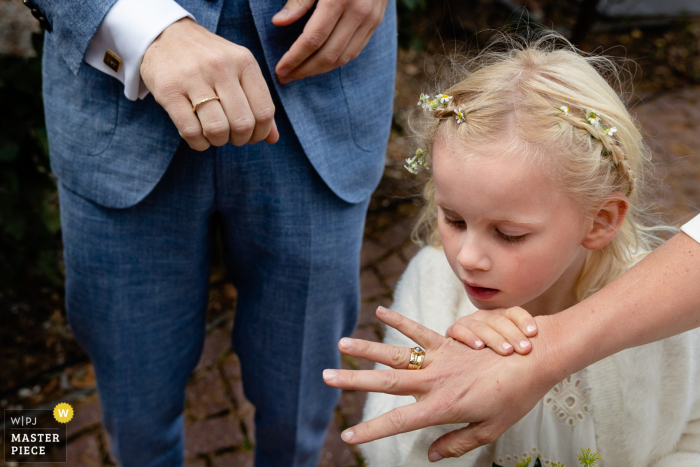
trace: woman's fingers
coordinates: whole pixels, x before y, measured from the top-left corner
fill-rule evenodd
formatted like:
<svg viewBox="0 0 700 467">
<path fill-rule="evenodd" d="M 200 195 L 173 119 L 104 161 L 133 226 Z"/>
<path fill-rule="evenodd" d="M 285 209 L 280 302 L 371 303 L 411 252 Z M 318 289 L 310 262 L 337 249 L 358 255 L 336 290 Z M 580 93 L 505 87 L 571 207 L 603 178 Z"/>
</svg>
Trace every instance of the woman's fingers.
<svg viewBox="0 0 700 467">
<path fill-rule="evenodd" d="M 482 423 L 470 423 L 468 426 L 448 433 L 442 436 L 433 442 L 428 451 L 428 459 L 432 462 L 436 462 L 444 458 L 459 457 L 479 447 L 494 442 L 502 433 L 497 433 Z"/>
<path fill-rule="evenodd" d="M 396 395 L 411 395 L 423 393 L 428 388 L 429 384 L 421 375 L 416 375 L 420 370 L 344 370 L 326 369 L 323 373 L 324 382 L 330 386 L 345 389 L 369 392 L 379 392 Z"/>
<path fill-rule="evenodd" d="M 395 369 L 407 369 L 411 354 L 411 348 L 407 347 L 400 347 L 358 339 L 346 338 L 342 338 L 339 342 L 339 349 L 345 354 L 362 358 L 383 364 Z M 428 366 L 424 360 L 423 367 Z"/>
<path fill-rule="evenodd" d="M 431 416 L 434 412 L 427 403 L 418 402 L 396 408 L 370 421 L 364 422 L 343 431 L 341 437 L 347 444 L 359 444 L 397 434 L 417 430 L 440 422 L 431 423 Z"/>
<path fill-rule="evenodd" d="M 379 306 L 375 314 L 381 321 L 395 329 L 411 339 L 427 351 L 435 350 L 443 344 L 446 338 L 418 323 L 392 310 Z"/>
</svg>

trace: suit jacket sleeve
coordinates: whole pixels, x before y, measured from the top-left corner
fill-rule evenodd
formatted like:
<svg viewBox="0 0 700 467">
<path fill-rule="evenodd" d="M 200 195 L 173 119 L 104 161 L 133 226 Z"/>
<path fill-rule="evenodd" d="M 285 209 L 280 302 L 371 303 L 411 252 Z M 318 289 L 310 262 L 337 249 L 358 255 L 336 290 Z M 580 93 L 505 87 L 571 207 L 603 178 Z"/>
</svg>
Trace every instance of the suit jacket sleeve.
<svg viewBox="0 0 700 467">
<path fill-rule="evenodd" d="M 73 73 L 77 74 L 79 70 L 89 43 L 107 13 L 117 0 L 92 0 L 88 1 L 82 0 L 33 0 L 37 7 L 42 11 L 52 27 L 52 32 L 56 37 L 56 42 L 59 52 Z"/>
</svg>

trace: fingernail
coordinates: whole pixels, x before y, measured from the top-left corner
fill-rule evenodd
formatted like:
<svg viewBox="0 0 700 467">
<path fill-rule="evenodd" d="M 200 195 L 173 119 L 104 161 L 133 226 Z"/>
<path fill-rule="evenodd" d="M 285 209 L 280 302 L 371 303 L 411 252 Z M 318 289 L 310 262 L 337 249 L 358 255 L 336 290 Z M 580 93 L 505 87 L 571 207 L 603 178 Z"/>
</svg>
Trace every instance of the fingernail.
<svg viewBox="0 0 700 467">
<path fill-rule="evenodd" d="M 475 344 L 477 347 L 481 347 L 483 344 L 483 342 L 478 340 L 475 343 Z"/>
<path fill-rule="evenodd" d="M 528 333 L 534 332 L 536 329 L 537 328 L 533 325 L 529 325 L 526 329 Z"/>
<path fill-rule="evenodd" d="M 337 370 L 327 369 L 323 371 L 323 378 L 326 380 L 333 380 L 335 379 L 337 375 Z"/>
<path fill-rule="evenodd" d="M 278 13 L 274 15 L 273 19 L 282 20 L 286 19 L 289 15 L 289 10 L 286 8 L 281 9 Z"/>
<path fill-rule="evenodd" d="M 385 315 L 387 313 L 387 309 L 381 306 L 380 305 L 377 309 L 377 313 L 379 313 L 381 315 Z"/>
<path fill-rule="evenodd" d="M 503 343 L 502 346 L 503 349 L 506 350 L 506 351 L 511 349 L 512 347 L 512 345 L 508 343 Z"/>
<path fill-rule="evenodd" d="M 348 348 L 352 347 L 353 343 L 351 339 L 346 338 L 342 338 L 340 341 L 340 347 L 344 349 L 348 349 Z"/>
<path fill-rule="evenodd" d="M 436 462 L 444 458 L 439 454 L 436 452 L 432 452 L 434 453 L 429 454 L 429 461 L 432 462 Z"/>
<path fill-rule="evenodd" d="M 354 436 L 354 432 L 351 430 L 346 430 L 341 434 L 341 438 L 346 442 L 348 442 L 352 440 Z"/>
<path fill-rule="evenodd" d="M 528 341 L 521 341 L 520 344 L 521 348 L 525 348 L 529 346 L 530 345 Z"/>
</svg>

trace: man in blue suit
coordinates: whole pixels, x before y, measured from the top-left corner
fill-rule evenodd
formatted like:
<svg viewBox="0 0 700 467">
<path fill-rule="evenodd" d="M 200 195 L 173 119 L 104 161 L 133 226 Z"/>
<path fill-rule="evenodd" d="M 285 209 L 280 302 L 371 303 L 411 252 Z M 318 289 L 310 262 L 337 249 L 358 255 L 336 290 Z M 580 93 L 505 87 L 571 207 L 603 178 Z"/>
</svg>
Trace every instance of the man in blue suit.
<svg viewBox="0 0 700 467">
<path fill-rule="evenodd" d="M 396 13 L 391 0 L 292 0 L 285 6 L 281 0 L 176 0 L 186 14 L 153 37 L 141 33 L 149 24 L 171 17 L 157 5 L 174 0 L 24 0 L 46 29 L 43 63 L 43 90 L 52 168 L 58 179 L 64 246 L 67 315 L 73 331 L 94 364 L 105 426 L 110 435 L 112 452 L 122 466 L 177 466 L 183 464 L 183 413 L 185 385 L 200 356 L 205 335 L 210 250 L 216 224 L 221 226 L 227 270 L 239 293 L 232 343 L 241 360 L 245 395 L 256 407 L 256 466 L 314 466 L 339 393 L 324 384 L 321 370 L 339 366 L 338 339 L 353 332 L 359 306 L 359 253 L 369 197 L 381 177 L 391 120 L 396 51 Z M 129 31 L 107 28 L 119 15 Z"/>
</svg>

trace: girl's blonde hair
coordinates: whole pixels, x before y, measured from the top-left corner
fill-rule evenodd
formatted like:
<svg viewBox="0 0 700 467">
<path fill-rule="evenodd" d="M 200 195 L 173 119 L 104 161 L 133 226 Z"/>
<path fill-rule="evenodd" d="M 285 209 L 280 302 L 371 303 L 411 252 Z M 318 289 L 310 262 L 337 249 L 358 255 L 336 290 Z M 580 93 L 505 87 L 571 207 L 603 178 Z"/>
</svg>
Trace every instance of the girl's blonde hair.
<svg viewBox="0 0 700 467">
<path fill-rule="evenodd" d="M 645 227 L 641 221 L 641 195 L 645 177 L 651 166 L 651 155 L 634 120 L 612 86 L 624 91 L 619 69 L 612 60 L 602 56 L 583 54 L 557 33 L 544 32 L 529 40 L 501 35 L 497 41 L 471 60 L 452 59 L 451 71 L 458 76 L 444 92 L 453 97 L 448 107 L 419 113 L 409 120 L 410 128 L 422 147 L 429 149 L 427 159 L 430 164 L 430 152 L 437 138 L 446 143 L 467 142 L 472 149 L 509 141 L 530 161 L 547 171 L 564 192 L 580 203 L 582 213 L 590 213 L 616 192 L 626 195 L 630 203 L 626 217 L 614 239 L 600 250 L 589 250 L 574 292 L 579 300 L 603 287 L 627 269 L 631 263 L 663 242 L 658 233 L 671 227 Z M 413 241 L 439 246 L 437 207 L 434 197 L 434 183 L 431 176 L 423 191 L 426 203 L 413 233 Z M 594 110 L 603 125 L 592 125 L 585 117 Z M 453 109 L 462 109 L 466 122 L 458 124 Z M 615 135 L 605 134 L 605 128 L 617 128 Z"/>
</svg>

